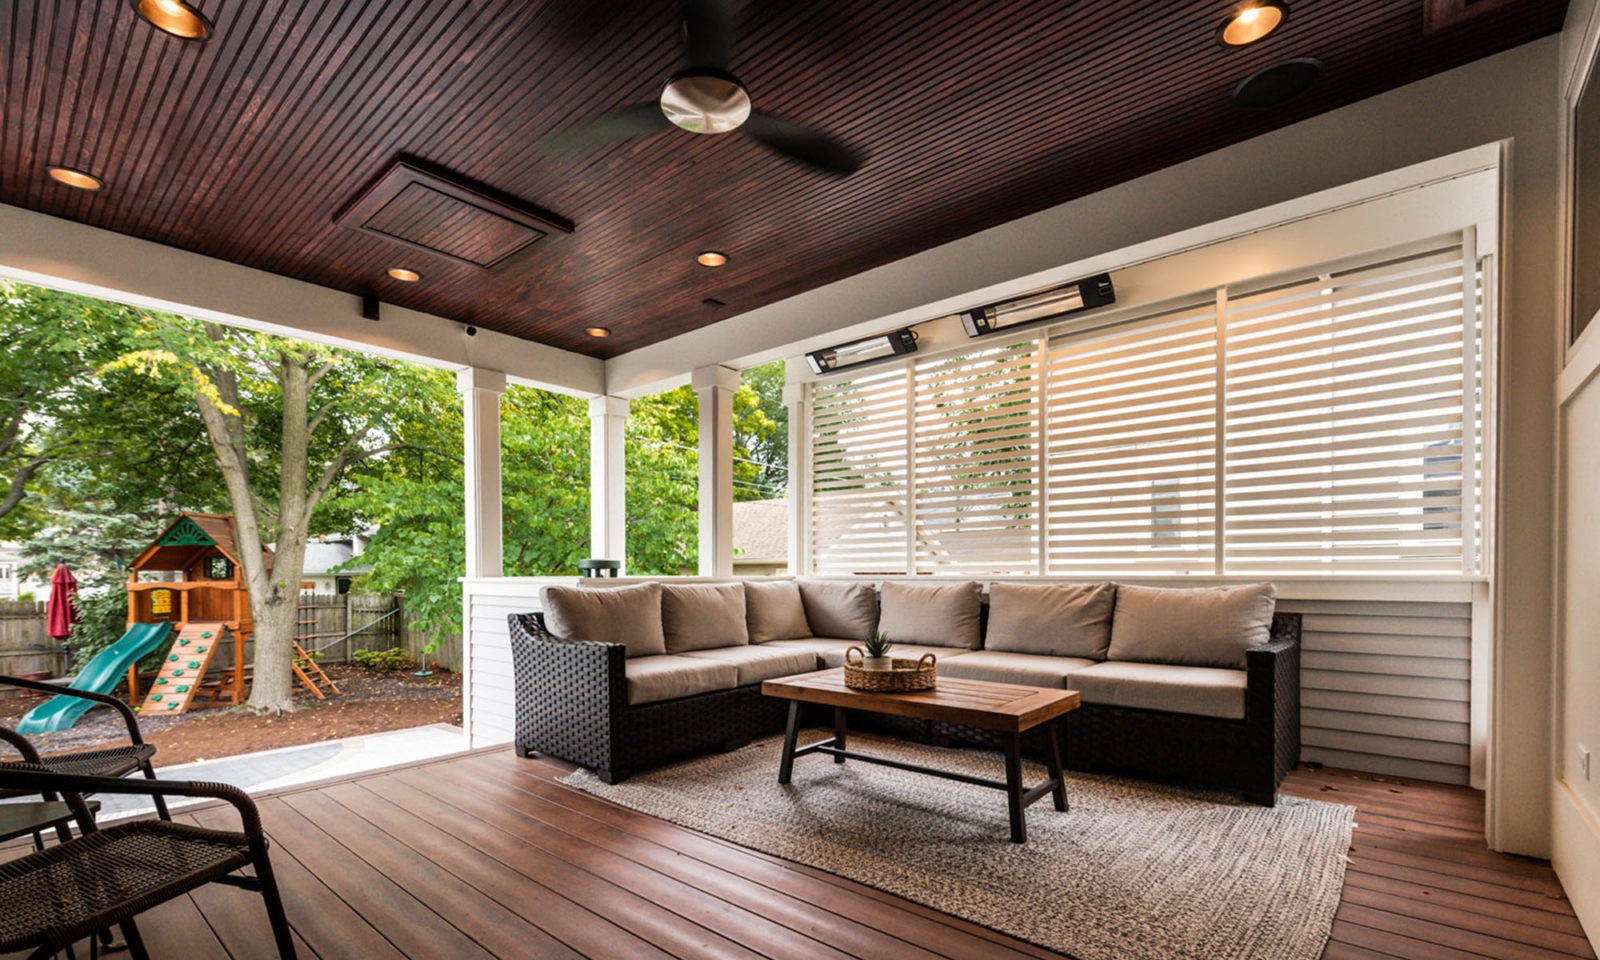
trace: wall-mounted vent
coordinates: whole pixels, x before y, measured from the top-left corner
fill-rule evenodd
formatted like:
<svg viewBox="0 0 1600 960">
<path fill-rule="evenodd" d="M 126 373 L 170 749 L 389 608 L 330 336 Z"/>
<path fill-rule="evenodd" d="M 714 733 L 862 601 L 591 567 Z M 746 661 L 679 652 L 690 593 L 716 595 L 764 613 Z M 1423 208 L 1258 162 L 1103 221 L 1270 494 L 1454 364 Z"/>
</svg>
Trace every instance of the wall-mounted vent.
<svg viewBox="0 0 1600 960">
<path fill-rule="evenodd" d="M 334 218 L 338 224 L 422 251 L 485 270 L 496 270 L 552 233 L 571 233 L 572 223 L 533 206 L 456 178 L 447 172 L 426 169 L 414 162 L 398 161 Z"/>
</svg>

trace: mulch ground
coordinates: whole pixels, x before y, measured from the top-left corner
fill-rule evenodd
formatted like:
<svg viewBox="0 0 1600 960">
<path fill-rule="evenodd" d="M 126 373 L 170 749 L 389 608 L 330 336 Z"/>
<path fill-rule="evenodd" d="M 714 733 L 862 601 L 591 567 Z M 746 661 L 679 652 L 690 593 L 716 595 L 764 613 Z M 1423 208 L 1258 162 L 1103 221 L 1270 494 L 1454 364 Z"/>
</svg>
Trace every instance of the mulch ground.
<svg viewBox="0 0 1600 960">
<path fill-rule="evenodd" d="M 157 747 L 157 767 L 438 723 L 460 724 L 462 708 L 460 675 L 441 671 L 426 679 L 413 676 L 411 671 L 381 671 L 347 665 L 325 665 L 325 670 L 342 692 L 319 702 L 301 687 L 296 689 L 296 710 L 276 716 L 257 715 L 244 709 L 201 709 L 178 716 L 138 718 L 144 738 Z M 31 737 L 41 753 L 48 754 L 126 742 L 126 726 L 109 708 L 98 708 L 85 715 L 71 730 Z M 0 700 L 0 725 L 11 726 L 39 700 L 12 698 Z"/>
</svg>

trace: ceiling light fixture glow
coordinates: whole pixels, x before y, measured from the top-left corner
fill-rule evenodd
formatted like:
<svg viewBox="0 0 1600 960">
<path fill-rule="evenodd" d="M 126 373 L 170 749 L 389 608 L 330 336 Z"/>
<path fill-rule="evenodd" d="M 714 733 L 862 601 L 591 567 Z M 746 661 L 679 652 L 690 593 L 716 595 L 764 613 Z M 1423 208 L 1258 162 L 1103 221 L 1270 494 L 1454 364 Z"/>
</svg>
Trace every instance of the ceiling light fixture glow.
<svg viewBox="0 0 1600 960">
<path fill-rule="evenodd" d="M 46 169 L 49 176 L 54 180 L 64 185 L 78 189 L 93 192 L 103 189 L 105 185 L 103 180 L 84 171 L 59 165 L 50 165 Z"/>
<path fill-rule="evenodd" d="M 1277 0 L 1259 0 L 1233 12 L 1223 21 L 1218 30 L 1218 40 L 1223 45 L 1236 47 L 1248 45 L 1260 41 L 1280 27 L 1287 20 L 1289 11 L 1287 5 Z"/>
<path fill-rule="evenodd" d="M 404 282 L 416 282 L 421 279 L 421 275 L 417 272 L 406 268 L 395 267 L 387 269 L 387 274 L 392 278 Z"/>
<path fill-rule="evenodd" d="M 728 262 L 728 258 L 726 254 L 716 251 L 706 251 L 699 253 L 696 257 L 696 261 L 701 265 L 707 267 L 719 267 L 724 265 Z"/>
<path fill-rule="evenodd" d="M 584 330 L 588 336 L 598 338 L 605 338 L 611 335 L 609 328 L 601 327 L 589 327 Z"/>
<path fill-rule="evenodd" d="M 184 40 L 203 41 L 210 39 L 213 33 L 213 27 L 209 19 L 184 0 L 131 0 L 131 4 L 140 18 L 164 33 Z"/>
</svg>

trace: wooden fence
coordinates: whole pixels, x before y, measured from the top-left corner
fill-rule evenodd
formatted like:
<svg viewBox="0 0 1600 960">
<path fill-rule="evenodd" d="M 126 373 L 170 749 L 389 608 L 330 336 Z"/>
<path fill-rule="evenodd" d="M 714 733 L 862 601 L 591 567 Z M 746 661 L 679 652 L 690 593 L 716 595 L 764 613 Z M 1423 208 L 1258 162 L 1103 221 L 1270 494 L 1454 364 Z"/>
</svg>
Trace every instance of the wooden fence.
<svg viewBox="0 0 1600 960">
<path fill-rule="evenodd" d="M 415 659 L 435 663 L 453 671 L 460 671 L 462 652 L 460 637 L 446 638 L 433 653 L 423 653 L 430 638 L 406 624 L 403 595 L 383 596 L 331 595 L 303 593 L 301 599 L 298 635 L 302 646 L 308 650 L 320 650 L 322 662 L 349 662 L 356 650 L 386 650 L 398 647 L 405 649 Z"/>
<path fill-rule="evenodd" d="M 0 673 L 15 675 L 44 672 L 57 677 L 64 669 L 64 655 L 59 644 L 47 634 L 47 606 L 45 602 L 18 601 L 14 602 L 0 602 Z M 13 688 L 0 688 L 0 697 L 14 695 L 18 692 Z"/>
</svg>

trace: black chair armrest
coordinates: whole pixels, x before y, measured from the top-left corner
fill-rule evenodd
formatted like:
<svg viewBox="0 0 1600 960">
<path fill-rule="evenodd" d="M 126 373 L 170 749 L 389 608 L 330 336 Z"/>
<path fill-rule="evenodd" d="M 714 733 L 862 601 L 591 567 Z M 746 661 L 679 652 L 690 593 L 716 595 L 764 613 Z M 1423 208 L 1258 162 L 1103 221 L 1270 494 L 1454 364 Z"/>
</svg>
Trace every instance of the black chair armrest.
<svg viewBox="0 0 1600 960">
<path fill-rule="evenodd" d="M 143 744 L 142 736 L 139 730 L 136 716 L 131 707 L 115 697 L 86 691 L 77 690 L 67 686 L 48 684 L 16 677 L 0 675 L 0 684 L 7 685 L 53 695 L 71 696 L 90 700 L 111 706 L 119 712 L 124 720 L 133 744 Z"/>
<path fill-rule="evenodd" d="M 41 764 L 40 756 L 29 740 L 9 728 L 0 727 L 0 740 L 10 744 L 20 755 L 24 763 L 35 764 Z"/>
<path fill-rule="evenodd" d="M 265 836 L 257 808 L 245 791 L 231 785 L 212 782 L 114 778 L 61 774 L 36 765 L 15 763 L 0 765 L 0 790 L 17 790 L 32 793 L 56 793 L 77 798 L 84 794 L 117 794 L 168 797 L 177 796 L 219 799 L 229 803 L 239 812 L 244 834 L 259 841 Z"/>
</svg>

